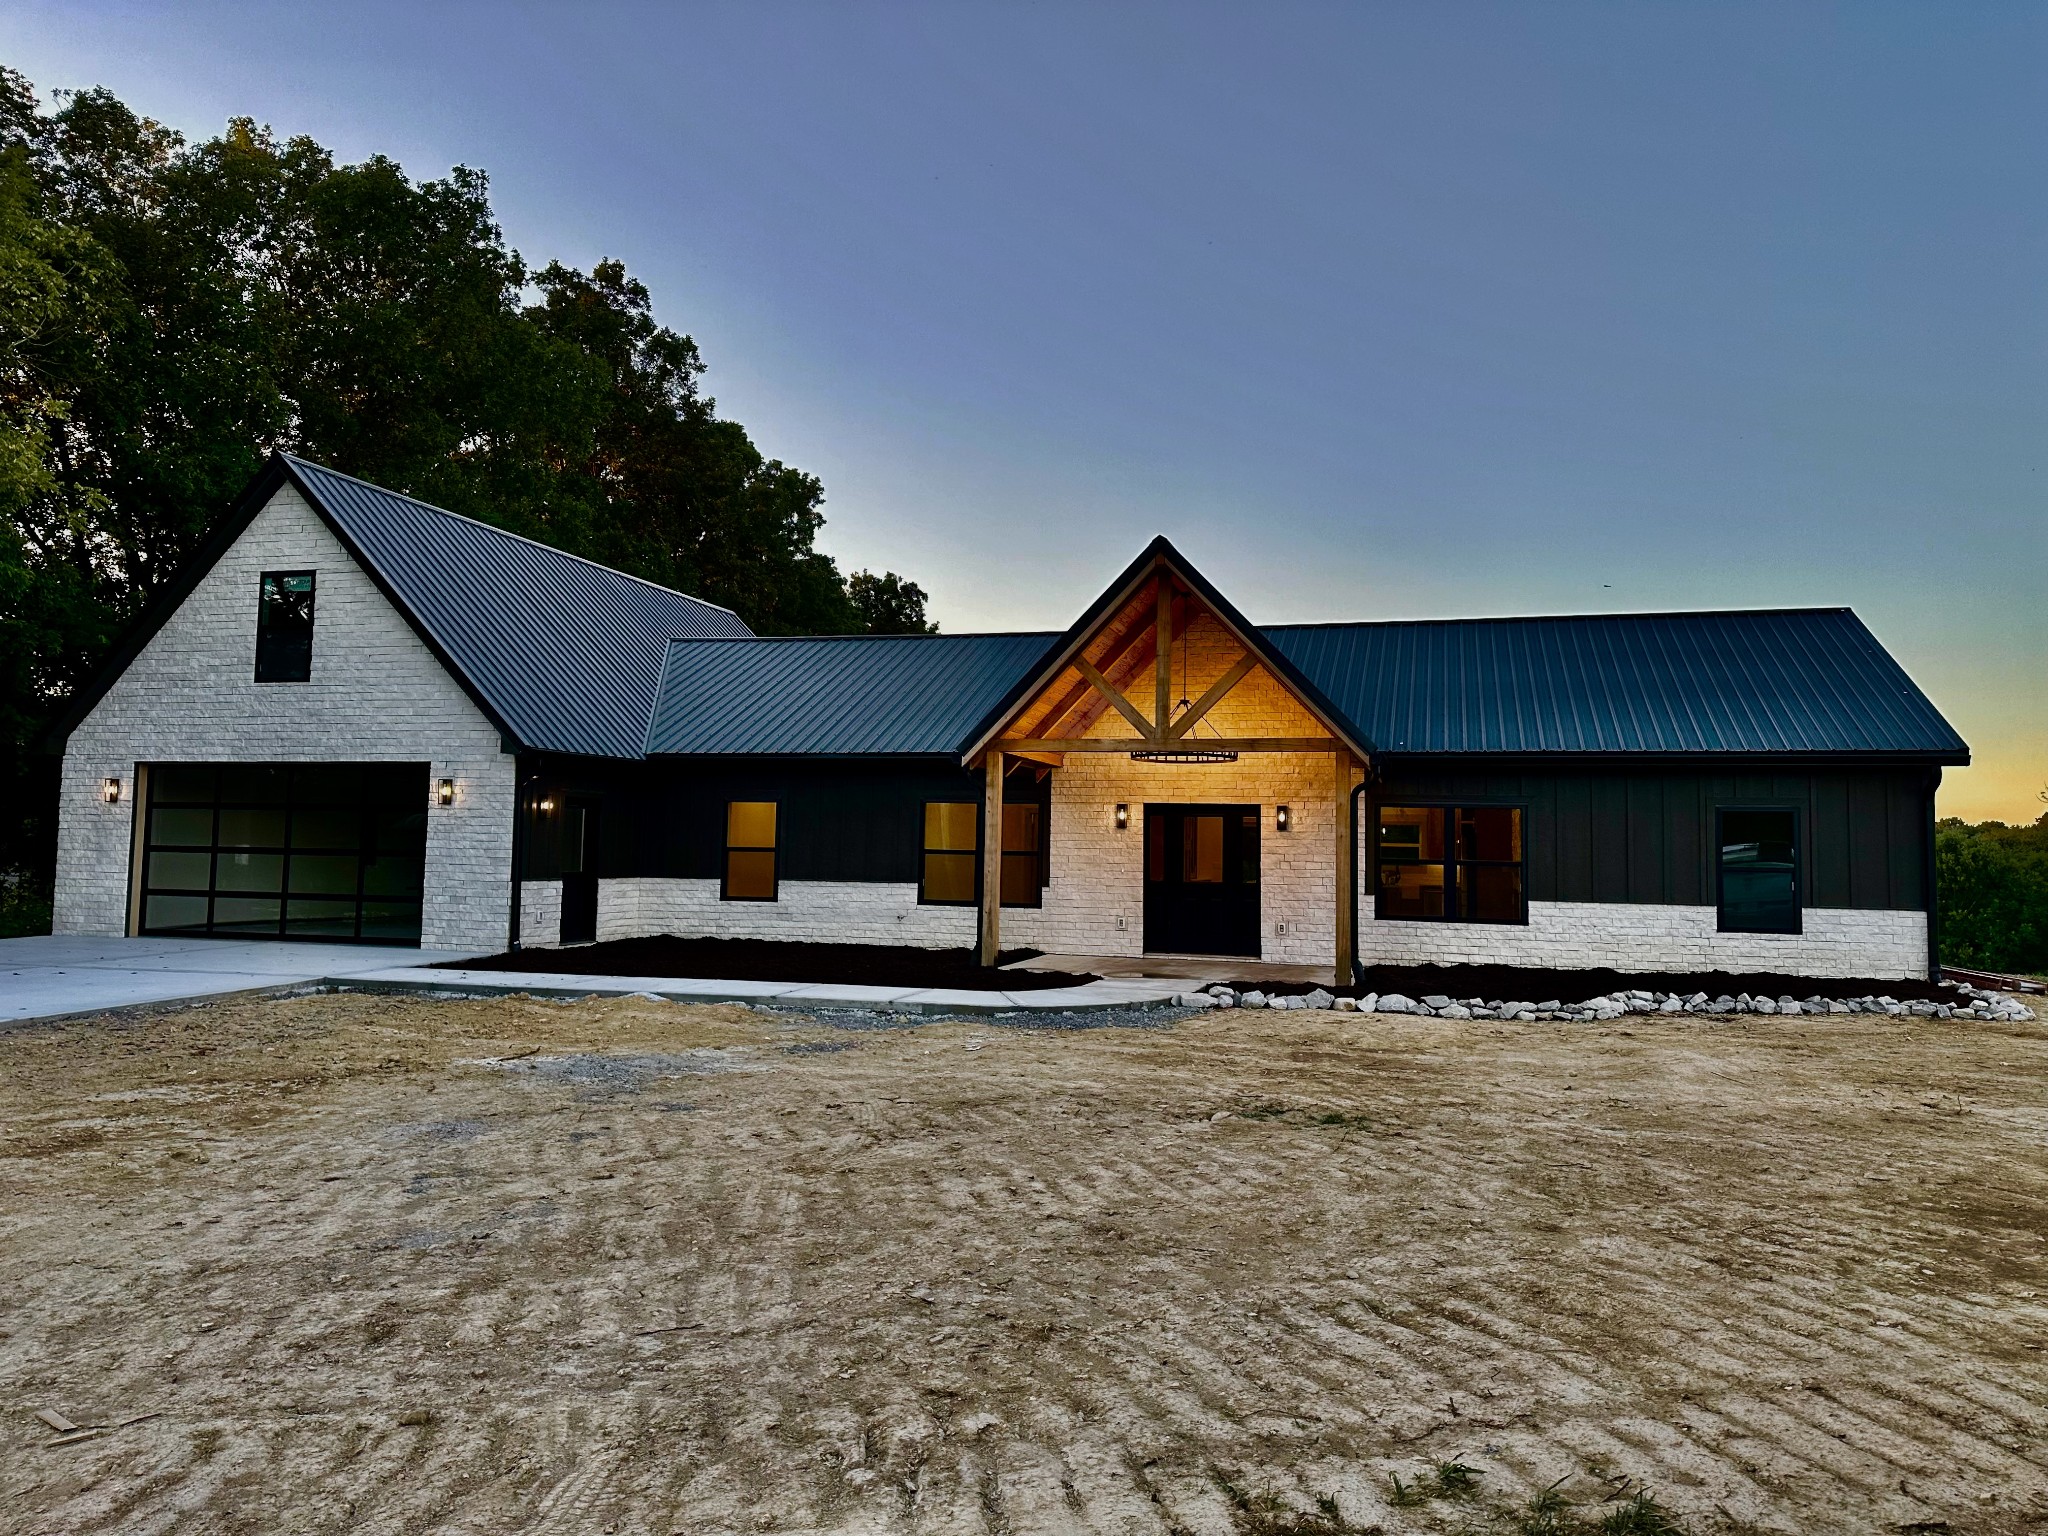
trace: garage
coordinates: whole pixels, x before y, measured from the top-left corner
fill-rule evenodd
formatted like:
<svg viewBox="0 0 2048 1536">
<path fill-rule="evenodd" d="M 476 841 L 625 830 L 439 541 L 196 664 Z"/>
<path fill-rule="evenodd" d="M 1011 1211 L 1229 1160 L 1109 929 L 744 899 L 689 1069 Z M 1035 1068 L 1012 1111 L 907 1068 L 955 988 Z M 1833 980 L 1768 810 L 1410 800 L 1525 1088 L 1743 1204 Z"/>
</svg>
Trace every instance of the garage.
<svg viewBox="0 0 2048 1536">
<path fill-rule="evenodd" d="M 415 944 L 420 941 L 428 795 L 428 765 L 424 763 L 323 764 L 165 764 L 148 766 L 140 776 L 147 814 L 139 861 L 138 929 L 142 934 Z"/>
</svg>

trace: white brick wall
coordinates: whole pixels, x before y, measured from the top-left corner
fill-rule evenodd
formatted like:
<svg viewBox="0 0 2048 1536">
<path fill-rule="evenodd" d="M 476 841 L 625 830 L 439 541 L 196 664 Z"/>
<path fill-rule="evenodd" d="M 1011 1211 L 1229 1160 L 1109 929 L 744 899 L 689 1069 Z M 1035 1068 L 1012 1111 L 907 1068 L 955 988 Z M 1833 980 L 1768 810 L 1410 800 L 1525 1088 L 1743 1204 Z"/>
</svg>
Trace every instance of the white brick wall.
<svg viewBox="0 0 2048 1536">
<path fill-rule="evenodd" d="M 499 948 L 506 937 L 515 766 L 495 730 L 294 488 L 282 488 L 72 735 L 63 762 L 54 926 L 58 933 L 119 934 L 127 931 L 137 764 L 146 762 L 423 761 L 431 764 L 427 779 L 456 779 L 457 804 L 429 809 L 423 941 L 429 948 Z M 317 574 L 313 677 L 304 684 L 259 684 L 252 682 L 259 574 L 279 569 L 314 569 Z M 99 784 L 107 777 L 122 778 L 125 793 L 117 806 L 102 801 Z"/>
<path fill-rule="evenodd" d="M 721 901 L 718 880 L 631 878 L 599 881 L 598 940 L 653 934 L 965 948 L 976 942 L 978 917 L 973 907 L 919 905 L 916 884 L 782 881 L 775 902 Z M 558 926 L 539 942 L 554 943 Z"/>
<path fill-rule="evenodd" d="M 1807 908 L 1801 935 L 1717 933 L 1717 910 L 1707 906 L 1558 902 L 1531 902 L 1527 926 L 1373 920 L 1371 896 L 1362 898 L 1358 949 L 1363 964 L 1499 964 L 1566 969 L 1611 968 L 1622 971 L 1729 972 L 1763 971 L 1797 975 L 1905 979 L 1927 974 L 1926 920 L 1923 912 Z"/>
<path fill-rule="evenodd" d="M 1335 956 L 1334 766 L 1329 755 L 1289 754 L 1247 755 L 1234 764 L 1180 765 L 1132 762 L 1124 755 L 1072 754 L 1052 776 L 1051 865 L 1042 908 L 1004 908 L 1001 932 L 1004 947 L 1033 947 L 1055 952 L 1136 956 L 1143 953 L 1144 806 L 1148 803 L 1258 804 L 1261 818 L 1261 951 L 1265 960 L 1328 965 Z M 1131 825 L 1125 832 L 1114 827 L 1114 805 L 1129 804 Z M 1275 812 L 1280 803 L 1290 806 L 1291 831 L 1275 831 Z"/>
<path fill-rule="evenodd" d="M 521 894 L 519 924 L 521 945 L 536 947 L 553 947 L 559 942 L 563 897 L 563 883 L 559 880 L 527 880 L 521 882 Z M 632 936 L 661 930 L 641 930 L 637 933 L 605 936 Z M 600 882 L 600 902 L 602 906 L 604 882 Z"/>
</svg>

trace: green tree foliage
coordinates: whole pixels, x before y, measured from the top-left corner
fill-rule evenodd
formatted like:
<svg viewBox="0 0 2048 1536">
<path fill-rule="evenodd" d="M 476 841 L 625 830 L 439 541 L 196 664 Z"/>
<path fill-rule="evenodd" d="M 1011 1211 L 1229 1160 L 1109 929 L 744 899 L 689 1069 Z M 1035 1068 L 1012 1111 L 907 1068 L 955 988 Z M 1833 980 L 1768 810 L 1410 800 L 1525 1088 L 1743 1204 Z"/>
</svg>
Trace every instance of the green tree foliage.
<svg viewBox="0 0 2048 1536">
<path fill-rule="evenodd" d="M 247 119 L 195 146 L 99 89 L 63 95 L 46 112 L 22 76 L 0 67 L 0 698 L 0 774 L 16 805 L 48 801 L 28 786 L 31 741 L 102 659 L 113 636 L 192 550 L 272 449 L 284 449 L 729 606 L 763 634 L 926 629 L 923 591 L 893 574 L 846 577 L 816 546 L 824 490 L 816 478 L 765 456 L 700 388 L 705 366 L 692 339 L 656 323 L 649 291 L 614 261 L 585 273 L 554 263 L 533 274 L 502 237 L 480 171 L 415 182 L 386 157 L 345 166 L 307 137 L 282 139 Z M 22 864 L 50 832 L 47 814 L 0 833 L 1 870 Z"/>
<path fill-rule="evenodd" d="M 2029 826 L 2013 827 L 1997 821 L 1971 825 L 1956 819 L 1943 819 L 1936 828 L 1936 859 L 1940 898 L 1940 950 L 1943 963 L 2006 973 L 2048 976 L 2048 813 Z"/>
</svg>

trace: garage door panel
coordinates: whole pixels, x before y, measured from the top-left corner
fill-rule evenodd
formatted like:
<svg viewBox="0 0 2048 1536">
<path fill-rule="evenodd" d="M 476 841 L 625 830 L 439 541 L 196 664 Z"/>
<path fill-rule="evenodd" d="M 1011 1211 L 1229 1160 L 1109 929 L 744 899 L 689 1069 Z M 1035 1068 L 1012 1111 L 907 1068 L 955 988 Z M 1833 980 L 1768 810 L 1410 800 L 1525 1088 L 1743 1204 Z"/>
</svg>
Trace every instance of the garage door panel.
<svg viewBox="0 0 2048 1536">
<path fill-rule="evenodd" d="M 428 764 L 158 765 L 150 769 L 141 908 L 143 932 L 418 943 L 425 856 Z"/>
</svg>

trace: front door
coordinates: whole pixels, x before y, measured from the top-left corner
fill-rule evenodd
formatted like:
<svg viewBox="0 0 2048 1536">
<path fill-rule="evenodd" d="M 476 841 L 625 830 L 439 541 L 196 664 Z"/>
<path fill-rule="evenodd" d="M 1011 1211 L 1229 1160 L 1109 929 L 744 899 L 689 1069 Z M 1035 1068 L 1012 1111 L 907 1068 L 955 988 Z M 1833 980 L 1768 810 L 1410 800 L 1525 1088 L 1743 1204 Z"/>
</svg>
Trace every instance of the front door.
<svg viewBox="0 0 2048 1536">
<path fill-rule="evenodd" d="M 598 807 L 595 801 L 572 799 L 565 804 L 561 851 L 562 891 L 560 942 L 566 944 L 592 942 L 596 937 L 598 888 L 597 858 Z"/>
<path fill-rule="evenodd" d="M 1146 864 L 1143 947 L 1153 953 L 1238 955 L 1256 958 L 1260 953 L 1260 808 L 1254 805 L 1146 805 L 1145 810 Z"/>
</svg>

